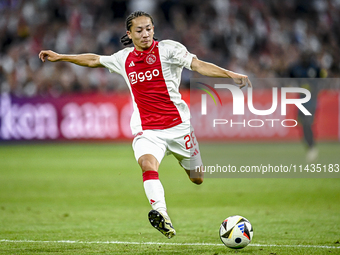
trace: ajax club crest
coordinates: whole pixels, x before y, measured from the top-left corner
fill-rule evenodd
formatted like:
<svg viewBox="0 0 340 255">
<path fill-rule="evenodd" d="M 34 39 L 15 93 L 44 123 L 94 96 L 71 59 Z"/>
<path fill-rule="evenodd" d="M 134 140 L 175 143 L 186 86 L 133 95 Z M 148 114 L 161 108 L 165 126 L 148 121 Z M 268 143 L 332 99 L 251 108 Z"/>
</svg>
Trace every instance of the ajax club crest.
<svg viewBox="0 0 340 255">
<path fill-rule="evenodd" d="M 156 56 L 152 54 L 149 54 L 146 58 L 146 63 L 150 64 L 150 65 L 155 63 L 156 61 Z"/>
</svg>

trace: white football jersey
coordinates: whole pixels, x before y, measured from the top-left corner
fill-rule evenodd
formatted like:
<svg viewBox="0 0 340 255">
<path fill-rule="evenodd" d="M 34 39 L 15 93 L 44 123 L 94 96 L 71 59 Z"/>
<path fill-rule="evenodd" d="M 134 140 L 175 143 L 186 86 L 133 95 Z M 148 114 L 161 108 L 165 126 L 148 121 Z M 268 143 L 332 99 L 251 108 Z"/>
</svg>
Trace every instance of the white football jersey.
<svg viewBox="0 0 340 255">
<path fill-rule="evenodd" d="M 196 56 L 188 52 L 185 46 L 177 42 L 170 40 L 164 40 L 159 42 L 154 41 L 150 48 L 142 52 L 138 51 L 133 47 L 125 48 L 110 56 L 100 56 L 100 63 L 107 68 L 111 72 L 115 72 L 123 76 L 130 90 L 133 103 L 133 112 L 130 123 L 131 129 L 133 134 L 137 134 L 143 130 L 152 129 L 163 129 L 170 128 L 190 119 L 189 109 L 186 103 L 182 100 L 179 92 L 179 88 L 183 66 L 191 71 L 191 65 L 192 59 Z"/>
</svg>

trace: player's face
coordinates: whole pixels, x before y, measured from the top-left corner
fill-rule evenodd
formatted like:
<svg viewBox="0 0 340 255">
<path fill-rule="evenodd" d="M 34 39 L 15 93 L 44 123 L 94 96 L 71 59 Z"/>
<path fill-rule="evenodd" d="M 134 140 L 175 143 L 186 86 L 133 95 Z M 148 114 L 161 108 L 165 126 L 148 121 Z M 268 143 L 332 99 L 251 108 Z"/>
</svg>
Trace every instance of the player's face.
<svg viewBox="0 0 340 255">
<path fill-rule="evenodd" d="M 152 45 L 154 32 L 154 26 L 153 26 L 150 18 L 145 16 L 141 16 L 134 19 L 132 21 L 131 31 L 127 31 L 127 33 L 130 39 L 132 39 L 134 45 L 137 50 L 142 51 L 147 49 Z"/>
</svg>

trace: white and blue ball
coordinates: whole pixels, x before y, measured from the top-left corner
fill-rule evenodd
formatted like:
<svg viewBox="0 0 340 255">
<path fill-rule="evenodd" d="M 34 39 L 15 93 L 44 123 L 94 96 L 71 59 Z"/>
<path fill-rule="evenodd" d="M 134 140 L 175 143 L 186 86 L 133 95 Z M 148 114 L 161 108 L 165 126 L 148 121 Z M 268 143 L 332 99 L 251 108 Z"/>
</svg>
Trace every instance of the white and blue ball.
<svg viewBox="0 0 340 255">
<path fill-rule="evenodd" d="M 222 223 L 220 227 L 219 233 L 221 241 L 228 247 L 231 248 L 236 249 L 240 249 L 246 247 L 251 241 L 253 237 L 253 229 L 251 223 L 245 218 L 241 216 L 237 215 L 233 216 L 231 216 L 225 219 Z"/>
</svg>

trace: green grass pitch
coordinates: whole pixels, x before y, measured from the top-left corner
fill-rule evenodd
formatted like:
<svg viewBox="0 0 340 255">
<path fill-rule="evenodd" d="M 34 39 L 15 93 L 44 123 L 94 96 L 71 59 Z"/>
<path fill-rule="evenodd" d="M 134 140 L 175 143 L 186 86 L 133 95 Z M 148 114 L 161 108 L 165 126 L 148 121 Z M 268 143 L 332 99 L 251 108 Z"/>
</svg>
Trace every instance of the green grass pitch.
<svg viewBox="0 0 340 255">
<path fill-rule="evenodd" d="M 92 143 L 64 144 L 53 144 L 5 145 L 0 146 L 0 254 L 179 254 L 340 254 L 340 178 L 321 179 L 283 178 L 206 178 L 203 184 L 199 186 L 191 183 L 172 155 L 166 157 L 160 167 L 160 178 L 164 186 L 169 214 L 177 231 L 177 236 L 169 240 L 151 227 L 146 216 L 151 208 L 143 191 L 141 171 L 134 159 L 133 152 L 130 144 L 107 143 L 99 144 Z M 279 164 L 282 157 L 286 158 L 286 163 L 304 164 L 305 151 L 302 143 L 248 143 L 232 143 L 225 148 L 226 158 L 235 165 L 270 162 Z M 249 219 L 254 228 L 254 238 L 251 245 L 241 250 L 236 251 L 223 246 L 218 235 L 219 226 L 225 218 L 237 214 Z M 339 143 L 318 143 L 320 153 L 318 164 L 340 163 L 340 148 Z M 202 146 L 203 158 L 213 155 L 218 146 Z"/>
</svg>

